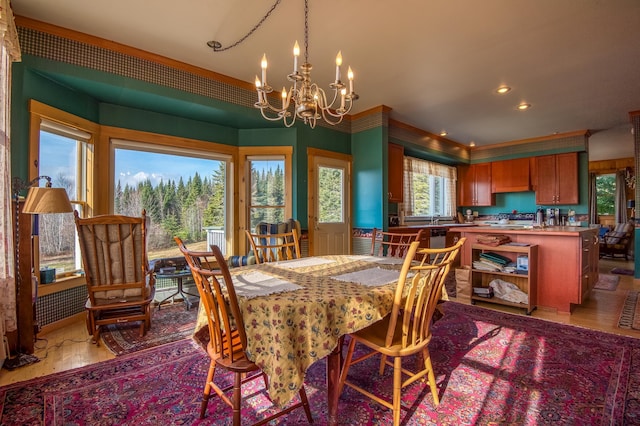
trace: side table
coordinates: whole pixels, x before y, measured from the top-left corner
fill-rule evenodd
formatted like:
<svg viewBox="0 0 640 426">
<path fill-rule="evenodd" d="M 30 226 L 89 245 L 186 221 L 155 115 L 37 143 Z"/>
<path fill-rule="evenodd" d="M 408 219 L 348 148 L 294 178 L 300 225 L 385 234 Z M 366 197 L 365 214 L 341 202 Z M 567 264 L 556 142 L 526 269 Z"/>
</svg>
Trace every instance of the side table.
<svg viewBox="0 0 640 426">
<path fill-rule="evenodd" d="M 188 292 L 183 289 L 183 278 L 192 276 L 191 272 L 188 268 L 184 270 L 178 270 L 173 272 L 167 273 L 156 273 L 156 278 L 166 279 L 170 279 L 175 280 L 177 285 L 177 291 L 170 295 L 165 298 L 159 303 L 158 308 L 159 309 L 163 303 L 169 299 L 174 299 L 177 295 L 181 295 L 183 300 L 187 306 L 187 310 L 191 309 L 192 303 L 189 297 L 190 296 L 199 298 L 199 295 L 193 294 Z"/>
</svg>

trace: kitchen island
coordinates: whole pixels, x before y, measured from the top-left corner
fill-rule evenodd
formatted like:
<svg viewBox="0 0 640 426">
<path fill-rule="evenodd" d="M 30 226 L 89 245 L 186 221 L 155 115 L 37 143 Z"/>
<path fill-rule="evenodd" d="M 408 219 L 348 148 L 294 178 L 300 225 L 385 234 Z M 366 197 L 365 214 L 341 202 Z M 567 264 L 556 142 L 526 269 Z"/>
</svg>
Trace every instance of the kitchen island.
<svg viewBox="0 0 640 426">
<path fill-rule="evenodd" d="M 477 237 L 483 235 L 507 235 L 512 242 L 537 246 L 537 265 L 530 265 L 530 268 L 536 268 L 537 282 L 535 298 L 538 308 L 553 310 L 560 313 L 570 313 L 573 306 L 584 303 L 598 279 L 598 262 L 599 258 L 598 241 L 598 227 L 574 227 L 564 226 L 541 228 L 529 228 L 505 225 L 501 227 L 481 226 L 463 227 L 458 230 L 462 237 L 466 237 L 467 241 L 461 252 L 461 265 L 472 266 L 472 247 L 478 244 Z M 500 245 L 494 249 L 499 250 Z"/>
</svg>

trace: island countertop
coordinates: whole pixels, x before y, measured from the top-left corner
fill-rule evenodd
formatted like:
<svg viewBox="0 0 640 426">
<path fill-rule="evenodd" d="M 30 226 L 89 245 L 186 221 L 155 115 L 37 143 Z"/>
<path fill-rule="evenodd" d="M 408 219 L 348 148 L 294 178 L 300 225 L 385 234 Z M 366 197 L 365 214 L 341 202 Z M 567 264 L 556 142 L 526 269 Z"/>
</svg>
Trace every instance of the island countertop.
<svg viewBox="0 0 640 426">
<path fill-rule="evenodd" d="M 541 227 L 526 227 L 519 225 L 489 226 L 480 224 L 471 228 L 465 229 L 465 232 L 482 233 L 489 233 L 494 234 L 496 233 L 509 235 L 528 234 L 538 234 L 563 236 L 561 235 L 572 236 L 579 235 L 585 233 L 592 233 L 594 229 L 599 229 L 598 225 L 586 227 L 565 226 Z"/>
<path fill-rule="evenodd" d="M 472 247 L 478 244 L 478 237 L 482 235 L 506 235 L 515 243 L 537 246 L 537 299 L 538 307 L 550 309 L 569 314 L 573 306 L 583 303 L 589 295 L 598 278 L 598 263 L 599 257 L 598 226 L 582 227 L 563 226 L 540 228 L 529 228 L 505 225 L 506 226 L 480 226 L 459 228 L 459 233 L 468 239 L 461 250 L 461 264 L 467 266 L 472 265 Z M 496 246 L 495 250 L 499 252 L 501 246 Z"/>
</svg>

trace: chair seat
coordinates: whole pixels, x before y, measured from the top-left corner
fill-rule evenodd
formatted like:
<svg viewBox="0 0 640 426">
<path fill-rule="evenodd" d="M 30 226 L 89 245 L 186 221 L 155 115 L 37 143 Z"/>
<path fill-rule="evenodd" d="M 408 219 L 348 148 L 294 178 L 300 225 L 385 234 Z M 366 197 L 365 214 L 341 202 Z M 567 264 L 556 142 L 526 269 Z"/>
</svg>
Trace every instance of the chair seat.
<svg viewBox="0 0 640 426">
<path fill-rule="evenodd" d="M 425 340 L 423 344 L 408 347 L 403 350 L 402 346 L 402 325 L 401 321 L 396 322 L 394 336 L 390 346 L 385 345 L 386 334 L 389 328 L 390 318 L 388 314 L 385 318 L 359 331 L 350 334 L 350 336 L 365 345 L 387 356 L 408 356 L 419 352 L 429 343 L 429 339 Z M 409 331 L 411 332 L 411 325 Z"/>
</svg>

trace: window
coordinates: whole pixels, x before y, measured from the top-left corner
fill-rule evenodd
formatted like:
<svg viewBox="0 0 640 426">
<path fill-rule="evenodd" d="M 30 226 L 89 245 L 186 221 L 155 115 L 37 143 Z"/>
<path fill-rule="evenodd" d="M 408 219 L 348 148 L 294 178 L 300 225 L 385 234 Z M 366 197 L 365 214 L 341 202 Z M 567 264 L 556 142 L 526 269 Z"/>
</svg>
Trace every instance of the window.
<svg viewBox="0 0 640 426">
<path fill-rule="evenodd" d="M 615 213 L 616 174 L 604 174 L 596 176 L 596 185 L 597 215 L 614 215 Z"/>
<path fill-rule="evenodd" d="M 253 230 L 259 222 L 279 223 L 285 221 L 285 187 L 284 168 L 285 162 L 283 157 L 267 158 L 249 157 L 250 175 L 250 185 L 249 216 L 250 218 L 249 229 Z"/>
<path fill-rule="evenodd" d="M 426 216 L 453 217 L 455 209 L 456 168 L 407 156 L 404 156 L 404 201 L 403 206 L 406 217 L 422 217 Z"/>
<path fill-rule="evenodd" d="M 318 166 L 319 181 L 319 188 L 318 192 L 319 202 L 319 208 L 318 223 L 339 223 L 344 222 L 344 209 L 343 202 L 344 196 L 343 192 L 344 184 L 344 169 L 338 168 Z"/>
<path fill-rule="evenodd" d="M 220 154 L 180 149 L 113 139 L 114 175 L 114 213 L 138 217 L 144 208 L 151 221 L 148 230 L 148 253 L 150 259 L 180 255 L 173 238 L 178 235 L 192 250 L 207 251 L 210 244 L 218 245 L 223 253 L 227 253 L 228 215 L 227 195 L 229 188 L 229 157 Z"/>
<path fill-rule="evenodd" d="M 47 120 L 42 120 L 40 126 L 39 171 L 40 175 L 50 176 L 52 180 L 52 186 L 61 187 L 65 189 L 74 208 L 83 217 L 86 210 L 87 194 L 87 181 L 90 173 L 87 169 L 88 160 L 92 155 L 91 134 Z M 34 228 L 34 233 L 38 234 L 40 268 L 55 268 L 57 276 L 65 276 L 75 272 L 81 268 L 81 260 L 79 251 L 76 245 L 75 227 L 73 213 L 66 214 L 49 214 L 37 216 L 37 224 Z"/>
</svg>

